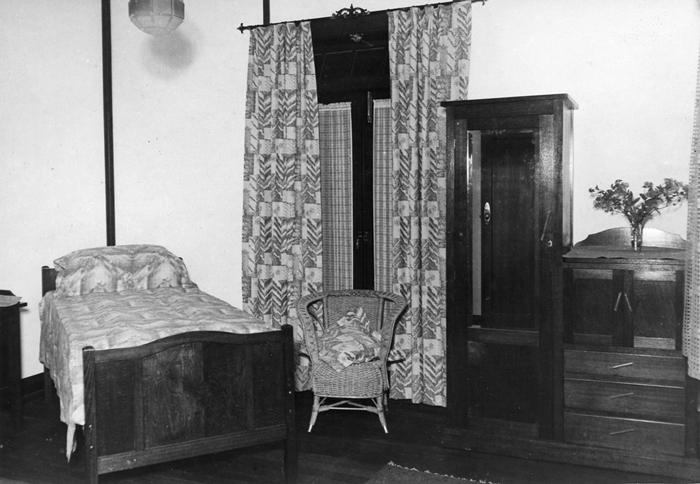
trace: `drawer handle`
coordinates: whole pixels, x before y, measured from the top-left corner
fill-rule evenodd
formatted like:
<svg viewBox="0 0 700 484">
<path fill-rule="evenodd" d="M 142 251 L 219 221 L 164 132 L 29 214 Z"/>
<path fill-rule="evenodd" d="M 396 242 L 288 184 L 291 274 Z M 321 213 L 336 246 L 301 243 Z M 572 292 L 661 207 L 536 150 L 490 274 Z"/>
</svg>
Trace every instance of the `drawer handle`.
<svg viewBox="0 0 700 484">
<path fill-rule="evenodd" d="M 618 293 L 615 304 L 614 305 L 613 311 L 616 312 L 618 311 L 619 304 L 622 296 L 622 292 L 618 292 Z"/>
<path fill-rule="evenodd" d="M 618 311 L 620 302 L 623 295 L 629 312 L 632 313 L 632 307 L 628 296 L 627 293 L 619 292 L 618 293 L 614 306 L 613 311 L 616 312 Z"/>
<path fill-rule="evenodd" d="M 636 394 L 633 392 L 627 392 L 629 393 L 624 393 L 613 395 L 611 395 L 607 398 L 612 399 L 616 399 L 626 397 L 634 396 Z"/>
<path fill-rule="evenodd" d="M 628 363 L 623 363 L 615 365 L 609 367 L 609 369 L 617 369 L 634 365 L 634 362 L 626 362 Z"/>
<path fill-rule="evenodd" d="M 629 433 L 634 432 L 637 430 L 633 428 L 629 429 L 627 429 L 611 432 L 609 434 L 609 436 L 614 436 L 621 435 Z"/>
<path fill-rule="evenodd" d="M 624 295 L 627 307 L 629 312 L 632 313 L 633 311 L 630 301 L 626 292 Z"/>
</svg>

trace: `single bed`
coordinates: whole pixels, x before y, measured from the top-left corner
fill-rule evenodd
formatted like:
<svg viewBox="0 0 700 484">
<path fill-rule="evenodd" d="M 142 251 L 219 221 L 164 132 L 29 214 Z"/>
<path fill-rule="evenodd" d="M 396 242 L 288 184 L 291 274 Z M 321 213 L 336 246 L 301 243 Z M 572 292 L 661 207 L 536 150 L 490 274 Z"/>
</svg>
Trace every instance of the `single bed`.
<svg viewBox="0 0 700 484">
<path fill-rule="evenodd" d="M 54 261 L 55 268 L 42 267 L 42 326 L 40 358 L 44 365 L 48 392 L 54 383 L 61 404 L 61 420 L 68 425 L 66 449 L 70 457 L 76 425 L 83 427 L 89 481 L 96 483 L 100 474 L 210 453 L 278 441 L 285 443 L 284 475 L 287 482 L 295 481 L 297 456 L 294 422 L 294 363 L 291 327 L 273 328 L 242 311 L 202 291 L 190 280 L 183 262 L 160 246 L 131 245 L 79 250 Z"/>
</svg>

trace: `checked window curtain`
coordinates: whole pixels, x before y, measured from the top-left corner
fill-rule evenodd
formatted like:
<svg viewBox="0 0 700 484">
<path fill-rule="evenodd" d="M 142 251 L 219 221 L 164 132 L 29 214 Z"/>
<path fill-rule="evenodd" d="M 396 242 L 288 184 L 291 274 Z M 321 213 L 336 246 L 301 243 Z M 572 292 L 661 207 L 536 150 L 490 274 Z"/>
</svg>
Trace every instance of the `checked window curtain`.
<svg viewBox="0 0 700 484">
<path fill-rule="evenodd" d="M 352 121 L 351 102 L 340 102 L 319 106 L 319 120 L 323 237 L 323 285 L 325 290 L 353 289 L 353 184 L 352 161 Z"/>
<path fill-rule="evenodd" d="M 393 179 L 392 156 L 391 103 L 390 99 L 380 99 L 373 102 L 373 178 L 374 182 L 373 199 L 374 227 L 374 289 L 381 291 L 393 292 L 392 278 L 393 268 L 392 247 L 393 241 Z"/>
<path fill-rule="evenodd" d="M 700 51 L 699 51 L 693 131 L 691 148 L 688 205 L 688 250 L 687 255 L 683 346 L 683 353 L 688 359 L 688 373 L 692 378 L 700 379 Z"/>
<path fill-rule="evenodd" d="M 393 290 L 409 300 L 409 310 L 399 323 L 395 335 L 394 352 L 401 355 L 402 361 L 390 366 L 391 397 L 410 399 L 414 402 L 442 406 L 446 404 L 445 286 L 446 244 L 445 222 L 446 184 L 445 112 L 439 102 L 467 98 L 471 35 L 471 2 L 465 1 L 445 5 L 394 11 L 389 13 L 389 51 L 392 99 L 393 189 Z"/>
<path fill-rule="evenodd" d="M 246 112 L 242 247 L 242 287 L 244 308 L 251 314 L 277 326 L 287 324 L 293 325 L 297 349 L 303 340 L 296 315 L 295 304 L 302 295 L 322 290 L 322 238 L 320 184 L 318 111 L 314 60 L 309 22 L 289 23 L 258 28 L 251 31 L 249 54 Z M 297 389 L 308 388 L 308 361 L 300 357 L 297 369 Z"/>
</svg>

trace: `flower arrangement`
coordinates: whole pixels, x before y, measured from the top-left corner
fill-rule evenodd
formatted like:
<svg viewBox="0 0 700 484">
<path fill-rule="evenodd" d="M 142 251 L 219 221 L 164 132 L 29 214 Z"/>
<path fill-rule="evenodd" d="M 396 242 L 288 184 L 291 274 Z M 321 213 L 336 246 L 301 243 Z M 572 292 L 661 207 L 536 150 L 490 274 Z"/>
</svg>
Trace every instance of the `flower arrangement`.
<svg viewBox="0 0 700 484">
<path fill-rule="evenodd" d="M 665 178 L 662 184 L 656 185 L 651 182 L 644 182 L 643 191 L 636 196 L 629 187 L 628 183 L 618 179 L 607 189 L 602 189 L 597 186 L 588 189 L 594 200 L 594 208 L 600 209 L 611 214 L 619 213 L 625 216 L 630 224 L 632 232 L 632 247 L 638 251 L 641 247 L 643 228 L 648 221 L 667 207 L 679 205 L 687 198 L 688 188 L 686 184 L 671 178 Z"/>
</svg>

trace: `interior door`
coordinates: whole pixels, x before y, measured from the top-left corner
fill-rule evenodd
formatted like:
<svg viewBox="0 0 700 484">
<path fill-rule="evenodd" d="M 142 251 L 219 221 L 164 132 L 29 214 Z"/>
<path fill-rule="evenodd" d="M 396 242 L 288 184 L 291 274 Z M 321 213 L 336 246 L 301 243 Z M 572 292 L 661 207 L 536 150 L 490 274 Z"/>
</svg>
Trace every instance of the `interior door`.
<svg viewBox="0 0 700 484">
<path fill-rule="evenodd" d="M 469 413 L 472 417 L 499 419 L 522 423 L 527 433 L 537 434 L 541 398 L 540 355 L 537 310 L 539 276 L 538 251 L 541 206 L 537 201 L 537 181 L 538 139 L 537 131 L 528 129 L 502 130 L 469 131 L 469 156 L 472 179 L 471 203 L 472 291 L 472 323 L 468 332 L 470 358 L 469 377 L 470 384 Z"/>
</svg>

